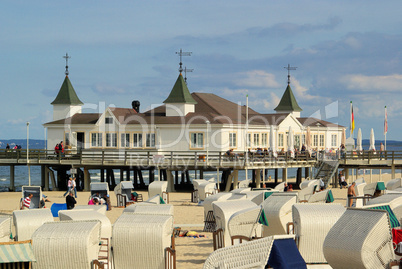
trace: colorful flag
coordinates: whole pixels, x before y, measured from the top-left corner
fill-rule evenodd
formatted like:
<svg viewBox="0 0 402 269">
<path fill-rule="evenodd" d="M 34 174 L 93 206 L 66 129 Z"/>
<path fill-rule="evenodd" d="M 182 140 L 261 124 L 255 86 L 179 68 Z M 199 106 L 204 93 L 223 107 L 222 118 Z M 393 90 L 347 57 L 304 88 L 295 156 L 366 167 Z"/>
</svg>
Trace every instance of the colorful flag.
<svg viewBox="0 0 402 269">
<path fill-rule="evenodd" d="M 350 101 L 351 109 L 351 125 L 350 127 L 351 133 L 352 135 L 355 128 L 355 124 L 354 115 L 352 101 Z"/>
<path fill-rule="evenodd" d="M 385 113 L 384 128 L 384 135 L 386 135 L 388 130 L 387 115 L 387 108 L 385 105 Z"/>
</svg>

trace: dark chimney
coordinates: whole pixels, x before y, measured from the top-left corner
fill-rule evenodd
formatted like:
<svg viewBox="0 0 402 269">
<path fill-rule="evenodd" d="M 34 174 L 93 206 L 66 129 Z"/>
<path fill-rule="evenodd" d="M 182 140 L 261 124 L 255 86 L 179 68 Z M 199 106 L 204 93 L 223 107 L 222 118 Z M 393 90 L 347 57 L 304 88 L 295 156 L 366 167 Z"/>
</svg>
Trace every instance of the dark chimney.
<svg viewBox="0 0 402 269">
<path fill-rule="evenodd" d="M 138 114 L 140 111 L 140 101 L 136 100 L 135 100 L 133 101 L 132 102 L 132 107 Z"/>
</svg>

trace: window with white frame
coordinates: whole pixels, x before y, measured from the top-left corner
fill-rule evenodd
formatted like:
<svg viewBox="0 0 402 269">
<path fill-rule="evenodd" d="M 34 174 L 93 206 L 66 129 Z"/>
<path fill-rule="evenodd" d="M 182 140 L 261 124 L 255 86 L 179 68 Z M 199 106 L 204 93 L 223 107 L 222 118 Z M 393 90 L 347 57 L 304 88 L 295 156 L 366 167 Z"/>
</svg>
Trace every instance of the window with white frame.
<svg viewBox="0 0 402 269">
<path fill-rule="evenodd" d="M 313 144 L 316 148 L 318 145 L 318 135 L 313 135 Z"/>
<path fill-rule="evenodd" d="M 202 133 L 190 133 L 190 148 L 203 148 L 204 146 L 203 138 L 204 134 Z"/>
<path fill-rule="evenodd" d="M 102 133 L 91 133 L 91 146 L 94 147 L 102 147 Z"/>
<path fill-rule="evenodd" d="M 294 138 L 294 146 L 297 148 L 301 147 L 300 146 L 300 135 L 295 135 Z"/>
<path fill-rule="evenodd" d="M 254 147 L 259 147 L 260 145 L 260 134 L 258 133 L 254 133 L 253 136 Z"/>
<path fill-rule="evenodd" d="M 250 133 L 248 133 L 247 136 L 247 141 L 246 141 L 247 143 L 247 147 L 251 147 L 251 145 L 252 137 Z"/>
<path fill-rule="evenodd" d="M 111 117 L 105 117 L 105 124 L 112 124 L 113 122 L 113 118 Z"/>
<path fill-rule="evenodd" d="M 236 148 L 237 146 L 237 138 L 236 133 L 229 133 L 229 147 L 232 148 Z"/>
<path fill-rule="evenodd" d="M 306 142 L 306 136 L 304 133 L 302 136 L 302 146 L 304 144 L 305 146 Z"/>
<path fill-rule="evenodd" d="M 261 136 L 261 146 L 265 148 L 266 148 L 268 144 L 267 140 L 268 142 L 268 134 L 266 133 L 262 133 Z"/>
<path fill-rule="evenodd" d="M 133 147 L 136 148 L 142 148 L 143 146 L 143 144 L 142 133 L 134 133 L 133 136 Z"/>
<path fill-rule="evenodd" d="M 149 133 L 147 134 L 146 135 L 146 147 L 149 148 L 154 148 L 155 146 L 155 133 Z"/>
<path fill-rule="evenodd" d="M 320 146 L 320 147 L 324 147 L 324 134 L 320 134 L 319 138 Z"/>
<path fill-rule="evenodd" d="M 332 134 L 331 137 L 331 147 L 337 147 L 337 134 Z"/>
<path fill-rule="evenodd" d="M 130 147 L 130 134 L 128 133 L 121 133 L 121 138 L 120 140 L 121 144 L 120 146 L 124 148 Z"/>
<path fill-rule="evenodd" d="M 70 133 L 65 133 L 65 141 L 64 139 L 65 143 L 64 142 L 65 146 L 70 146 Z"/>
<path fill-rule="evenodd" d="M 283 147 L 284 145 L 284 135 L 285 134 L 281 133 L 279 134 L 278 135 L 278 147 Z"/>
<path fill-rule="evenodd" d="M 117 134 L 115 133 L 106 133 L 106 147 L 117 147 Z"/>
</svg>

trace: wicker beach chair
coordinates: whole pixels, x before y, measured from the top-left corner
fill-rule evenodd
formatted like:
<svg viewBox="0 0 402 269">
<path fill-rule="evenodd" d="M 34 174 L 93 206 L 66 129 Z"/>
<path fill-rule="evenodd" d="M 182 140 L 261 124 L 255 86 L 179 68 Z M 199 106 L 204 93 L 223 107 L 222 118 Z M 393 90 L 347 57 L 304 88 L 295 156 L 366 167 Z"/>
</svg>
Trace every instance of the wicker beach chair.
<svg viewBox="0 0 402 269">
<path fill-rule="evenodd" d="M 263 269 L 266 265 L 270 254 L 274 239 L 270 237 L 260 239 L 242 243 L 243 244 L 234 245 L 219 249 L 210 254 L 204 264 L 203 269 L 218 269 L 241 268 L 259 268 Z"/>
<path fill-rule="evenodd" d="M 245 194 L 246 194 L 246 198 L 247 200 L 251 200 L 253 202 L 257 205 L 261 205 L 264 200 L 264 191 L 246 191 L 242 193 Z"/>
<path fill-rule="evenodd" d="M 114 263 L 115 269 L 125 268 L 154 269 L 164 269 L 164 262 L 165 248 L 170 247 L 173 228 L 173 217 L 165 215 L 141 215 L 134 213 L 123 213 L 117 220 L 113 226 L 113 245 Z"/>
<path fill-rule="evenodd" d="M 199 199 L 200 201 L 204 201 L 207 196 L 217 193 L 216 184 L 213 182 L 205 181 L 198 184 L 198 193 Z"/>
<path fill-rule="evenodd" d="M 389 205 L 392 210 L 393 210 L 402 205 L 402 194 L 396 194 L 390 193 L 392 194 L 387 194 L 371 199 L 367 202 L 366 207 L 371 207 L 376 205 L 380 205 L 384 204 Z"/>
<path fill-rule="evenodd" d="M 323 250 L 325 258 L 332 268 L 371 268 L 375 269 L 382 268 L 388 268 L 389 262 L 393 261 L 395 257 L 392 244 L 392 237 L 390 223 L 388 215 L 386 211 L 377 210 L 359 209 L 348 208 L 338 221 L 334 225 L 328 233 L 323 244 Z"/>
<path fill-rule="evenodd" d="M 16 242 L 4 242 L 0 243 L 0 268 L 5 269 L 17 269 L 32 268 L 32 262 L 36 260 L 32 250 L 31 239 L 26 241 Z"/>
<path fill-rule="evenodd" d="M 154 204 L 146 204 L 142 203 L 139 207 L 138 205 L 140 204 L 134 204 L 127 207 L 123 210 L 123 213 L 132 213 L 145 214 L 162 215 L 166 215 L 173 216 L 174 214 L 174 209 L 173 205 L 159 204 L 160 205 Z"/>
<path fill-rule="evenodd" d="M 112 227 L 110 220 L 106 216 L 101 213 L 97 212 L 93 210 L 61 210 L 63 211 L 59 211 L 59 217 L 60 221 L 66 221 L 87 220 L 99 220 L 101 223 L 101 237 L 104 238 L 109 238 L 111 237 Z"/>
<path fill-rule="evenodd" d="M 30 210 L 19 210 L 13 212 L 13 222 L 15 229 L 15 241 L 21 241 L 30 240 L 35 230 L 41 226 L 46 222 L 53 222 L 54 220 L 53 216 L 50 209 L 32 209 Z"/>
<path fill-rule="evenodd" d="M 299 188 L 300 186 L 300 190 L 302 190 L 308 187 L 313 186 L 318 186 L 320 185 L 320 181 L 317 179 L 312 179 L 310 180 L 306 180 L 300 183 Z"/>
<path fill-rule="evenodd" d="M 235 213 L 244 209 L 256 208 L 256 204 L 248 200 L 234 200 L 232 201 L 219 201 L 213 203 L 213 212 L 216 222 L 216 229 L 222 228 L 224 231 L 225 242 L 225 246 L 229 246 L 231 244 L 231 240 L 229 231 L 228 226 L 228 222 L 231 216 Z"/>
<path fill-rule="evenodd" d="M 258 221 L 262 210 L 261 206 L 256 206 L 241 210 L 235 213 L 229 218 L 227 226 L 228 226 L 228 231 L 231 239 L 234 236 L 244 236 L 251 239 L 253 237 L 261 237 L 261 228 L 261 226 L 259 230 L 258 227 L 262 225 L 258 223 Z M 260 233 L 257 235 L 257 229 Z"/>
<path fill-rule="evenodd" d="M 95 211 L 104 215 L 106 215 L 107 207 L 106 205 L 77 205 L 71 210 L 91 210 Z"/>
<path fill-rule="evenodd" d="M 312 196 L 311 195 L 307 202 L 310 203 L 330 203 L 334 201 L 333 195 L 331 189 L 327 189 L 319 192 L 314 193 Z"/>
<path fill-rule="evenodd" d="M 285 183 L 287 182 L 284 182 L 277 184 L 274 189 L 279 191 L 282 192 L 284 191 Z"/>
<path fill-rule="evenodd" d="M 373 196 L 376 190 L 377 186 L 377 182 L 373 182 L 373 183 L 366 184 L 366 185 L 363 189 L 364 196 L 370 197 L 369 198 Z"/>
<path fill-rule="evenodd" d="M 40 203 L 42 199 L 42 191 L 40 186 L 22 186 L 22 192 L 21 190 L 22 196 L 22 202 L 30 193 L 34 196 L 31 198 L 31 202 L 30 209 L 39 208 L 41 208 L 41 203 Z"/>
<path fill-rule="evenodd" d="M 241 188 L 245 188 L 249 187 L 249 185 L 251 181 L 249 180 L 242 180 L 238 182 L 238 187 Z"/>
<path fill-rule="evenodd" d="M 326 263 L 322 247 L 326 236 L 331 228 L 339 219 L 346 210 L 341 204 L 315 204 L 302 203 L 298 204 L 294 204 L 292 208 L 292 215 L 294 228 L 294 232 L 299 251 L 306 263 Z"/>
<path fill-rule="evenodd" d="M 133 183 L 132 181 L 121 181 L 119 184 L 118 183 L 114 189 L 114 192 L 116 196 L 117 201 L 119 196 L 120 195 L 124 197 L 125 197 L 126 204 L 127 203 L 134 203 L 135 201 L 131 199 L 131 193 L 134 188 Z"/>
<path fill-rule="evenodd" d="M 158 195 L 163 198 L 164 202 L 167 203 L 168 203 L 168 195 L 167 191 L 168 183 L 167 181 L 154 181 L 148 185 L 148 197 L 153 197 L 157 195 Z"/>
<path fill-rule="evenodd" d="M 158 195 L 155 195 L 147 199 L 144 203 L 161 204 L 166 204 L 167 202 L 163 199 L 161 195 L 157 194 Z"/>
<path fill-rule="evenodd" d="M 393 179 L 387 182 L 386 187 L 387 190 L 391 191 L 396 189 L 402 187 L 402 178 L 395 178 L 397 179 Z"/>
<path fill-rule="evenodd" d="M 307 186 L 302 189 L 298 192 L 298 198 L 299 202 L 308 202 L 309 198 L 313 195 L 315 191 L 316 185 L 312 184 L 312 185 Z"/>
<path fill-rule="evenodd" d="M 90 195 L 91 197 L 97 194 L 98 192 L 100 197 L 104 197 L 105 195 L 109 195 L 109 186 L 107 182 L 94 182 L 90 183 Z"/>
<path fill-rule="evenodd" d="M 287 223 L 292 222 L 292 207 L 297 201 L 297 195 L 292 193 L 274 193 L 266 199 L 262 204 L 262 206 L 269 224 L 269 226 L 263 226 L 263 235 L 264 237 L 272 235 L 280 235 L 287 234 Z"/>
<path fill-rule="evenodd" d="M 233 193 L 245 193 L 251 191 L 251 188 L 247 187 L 244 187 L 240 188 L 234 189 L 229 192 Z"/>
<path fill-rule="evenodd" d="M 8 242 L 10 241 L 11 229 L 11 216 L 5 215 L 0 215 L 0 242 Z"/>
<path fill-rule="evenodd" d="M 203 203 L 204 211 L 204 221 L 208 214 L 208 212 L 213 211 L 213 208 L 212 203 L 218 201 L 224 201 L 228 199 L 228 198 L 232 196 L 232 193 L 226 192 L 221 192 L 207 197 L 204 201 Z"/>
<path fill-rule="evenodd" d="M 67 221 L 46 223 L 37 229 L 32 236 L 32 247 L 37 262 L 33 262 L 33 268 L 58 268 L 62 269 L 79 268 L 91 268 L 91 262 L 97 259 L 98 255 L 100 238 L 101 225 L 100 221 L 94 220 L 89 220 L 85 221 Z"/>
</svg>

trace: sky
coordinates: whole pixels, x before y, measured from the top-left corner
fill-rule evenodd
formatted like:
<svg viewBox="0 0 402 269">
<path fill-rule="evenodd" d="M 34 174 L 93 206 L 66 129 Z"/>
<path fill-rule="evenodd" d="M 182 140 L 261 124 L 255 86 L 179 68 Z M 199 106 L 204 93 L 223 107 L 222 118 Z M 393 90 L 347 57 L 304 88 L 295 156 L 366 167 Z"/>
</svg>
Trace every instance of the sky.
<svg viewBox="0 0 402 269">
<path fill-rule="evenodd" d="M 350 117 L 350 102 L 353 101 L 356 138 L 358 127 L 362 130 L 363 138 L 368 139 L 373 127 L 377 141 L 384 139 L 384 107 L 387 106 L 388 122 L 387 140 L 402 140 L 402 63 L 402 18 L 400 14 L 402 4 L 399 0 L 391 1 L 307 1 L 273 1 L 269 0 L 243 1 L 238 0 L 224 1 L 215 0 L 193 1 L 176 0 L 168 1 L 90 1 L 28 1 L 4 0 L 0 9 L 0 72 L 1 90 L 0 139 L 27 138 L 27 122 L 29 122 L 29 138 L 44 139 L 45 133 L 42 124 L 52 120 L 53 107 L 50 103 L 55 99 L 65 77 L 65 54 L 69 53 L 69 78 L 83 104 L 84 113 L 102 113 L 107 106 L 130 107 L 133 100 L 141 100 L 141 112 L 162 103 L 168 96 L 178 76 L 179 60 L 177 51 L 191 52 L 191 56 L 183 56 L 183 66 L 194 70 L 186 75 L 190 92 L 213 93 L 241 105 L 246 105 L 246 95 L 249 95 L 249 106 L 260 113 L 273 113 L 287 85 L 287 66 L 298 67 L 291 71 L 291 87 L 301 108 L 303 117 L 313 116 L 345 126 L 349 135 Z"/>
</svg>

